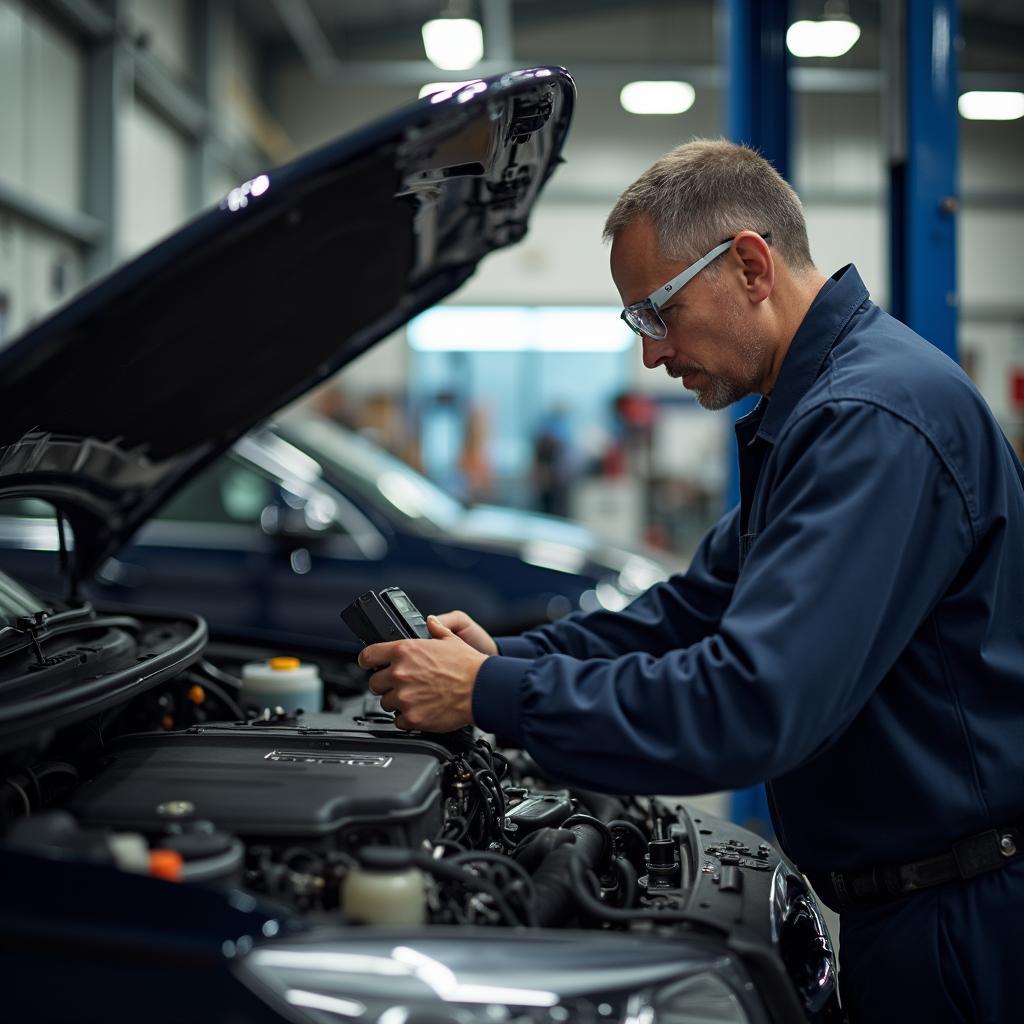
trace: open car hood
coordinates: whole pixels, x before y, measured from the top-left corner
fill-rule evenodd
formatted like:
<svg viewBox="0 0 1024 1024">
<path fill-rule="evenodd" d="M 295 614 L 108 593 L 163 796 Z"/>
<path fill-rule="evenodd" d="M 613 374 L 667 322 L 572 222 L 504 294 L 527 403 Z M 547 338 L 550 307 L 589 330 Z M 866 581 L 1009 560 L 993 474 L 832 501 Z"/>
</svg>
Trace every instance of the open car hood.
<svg viewBox="0 0 1024 1024">
<path fill-rule="evenodd" d="M 560 67 L 511 72 L 423 100 L 274 171 L 256 177 L 148 252 L 116 271 L 0 352 L 0 497 L 30 496 L 47 500 L 66 518 L 74 533 L 72 581 L 88 577 L 184 482 L 254 425 L 316 385 L 390 332 L 464 283 L 485 254 L 521 239 L 538 192 L 555 167 L 568 129 L 575 95 L 572 78 Z"/>
</svg>

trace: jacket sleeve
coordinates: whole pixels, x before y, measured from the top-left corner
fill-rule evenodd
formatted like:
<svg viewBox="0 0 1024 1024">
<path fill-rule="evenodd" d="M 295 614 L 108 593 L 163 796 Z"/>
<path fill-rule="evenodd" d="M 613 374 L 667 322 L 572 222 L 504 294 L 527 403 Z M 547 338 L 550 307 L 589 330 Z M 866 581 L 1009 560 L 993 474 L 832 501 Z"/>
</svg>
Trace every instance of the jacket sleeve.
<svg viewBox="0 0 1024 1024">
<path fill-rule="evenodd" d="M 939 453 L 911 424 L 871 404 L 846 401 L 819 406 L 788 427 L 765 471 L 770 489 L 765 530 L 755 539 L 717 631 L 692 643 L 684 621 L 676 649 L 648 651 L 636 643 L 632 651 L 602 661 L 549 653 L 531 661 L 495 656 L 482 664 L 474 694 L 475 721 L 508 744 L 524 746 L 545 770 L 565 781 L 616 792 L 681 794 L 750 785 L 793 769 L 840 735 L 861 709 L 956 574 L 974 541 L 964 496 Z M 676 621 L 677 607 L 669 603 L 659 639 Z"/>
<path fill-rule="evenodd" d="M 532 659 L 546 654 L 561 653 L 576 658 L 616 658 L 635 651 L 659 654 L 696 642 L 716 630 L 730 599 L 738 570 L 738 508 L 726 514 L 703 539 L 686 571 L 650 588 L 621 611 L 598 611 L 586 614 L 577 613 L 520 636 L 496 638 L 500 654 L 516 658 Z"/>
</svg>

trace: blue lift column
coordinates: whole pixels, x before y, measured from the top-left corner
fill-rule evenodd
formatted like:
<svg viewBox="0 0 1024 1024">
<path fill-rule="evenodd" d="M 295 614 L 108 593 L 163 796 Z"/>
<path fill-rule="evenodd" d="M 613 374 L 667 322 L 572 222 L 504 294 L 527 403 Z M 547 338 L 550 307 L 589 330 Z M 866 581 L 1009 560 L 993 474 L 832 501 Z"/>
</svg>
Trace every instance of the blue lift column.
<svg viewBox="0 0 1024 1024">
<path fill-rule="evenodd" d="M 759 151 L 785 178 L 790 179 L 791 119 L 788 77 L 789 63 L 785 40 L 788 23 L 789 1 L 783 0 L 719 0 L 727 23 L 726 69 L 726 134 L 731 140 L 749 145 Z M 734 452 L 730 461 L 726 507 L 730 507 L 739 501 L 738 463 Z M 732 407 L 733 422 L 753 408 L 757 399 L 753 396 Z"/>
<path fill-rule="evenodd" d="M 788 75 L 788 55 L 785 38 L 789 22 L 789 2 L 784 0 L 721 0 L 721 9 L 727 18 L 726 107 L 726 133 L 731 140 L 744 143 L 758 150 L 785 178 L 790 179 L 791 120 Z M 734 820 L 768 837 L 772 832 L 764 786 L 758 786 L 733 793 L 731 813 Z M 726 502 L 730 508 L 739 501 L 739 477 L 737 455 L 731 446 Z M 757 400 L 755 395 L 731 407 L 733 422 L 753 408 Z"/>
<path fill-rule="evenodd" d="M 957 356 L 956 215 L 958 210 L 957 185 L 958 128 L 956 50 L 958 25 L 956 0 L 902 0 L 884 5 L 883 60 L 887 88 L 883 110 L 888 138 L 890 219 L 890 312 L 955 360 Z"/>
</svg>

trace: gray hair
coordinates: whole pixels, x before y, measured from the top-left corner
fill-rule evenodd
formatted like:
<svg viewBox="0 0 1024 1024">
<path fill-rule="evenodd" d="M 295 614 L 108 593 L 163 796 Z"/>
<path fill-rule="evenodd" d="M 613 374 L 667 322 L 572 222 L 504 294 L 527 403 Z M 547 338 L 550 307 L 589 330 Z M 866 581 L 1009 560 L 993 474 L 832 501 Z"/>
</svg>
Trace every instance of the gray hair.
<svg viewBox="0 0 1024 1024">
<path fill-rule="evenodd" d="M 771 237 L 771 244 L 794 272 L 813 268 L 802 207 L 797 194 L 768 161 L 751 148 L 721 139 L 696 139 L 677 147 L 662 157 L 621 194 L 606 221 L 603 236 L 606 241 L 637 219 L 649 218 L 655 228 L 660 248 L 666 257 L 688 262 L 698 259 L 716 245 L 748 229 Z M 714 278 L 716 269 L 713 263 L 708 269 Z"/>
</svg>

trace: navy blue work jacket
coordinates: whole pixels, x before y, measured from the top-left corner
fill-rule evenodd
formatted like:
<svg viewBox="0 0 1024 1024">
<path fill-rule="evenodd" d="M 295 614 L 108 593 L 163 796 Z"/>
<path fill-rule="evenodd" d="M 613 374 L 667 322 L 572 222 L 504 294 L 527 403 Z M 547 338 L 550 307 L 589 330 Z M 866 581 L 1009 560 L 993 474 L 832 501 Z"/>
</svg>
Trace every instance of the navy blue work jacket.
<svg viewBox="0 0 1024 1024">
<path fill-rule="evenodd" d="M 522 746 L 556 779 L 612 793 L 683 794 L 746 786 L 768 779 L 780 843 L 804 871 L 840 870 L 915 859 L 948 849 L 951 841 L 1013 818 L 1024 811 L 1024 494 L 1019 463 L 980 393 L 952 360 L 873 304 L 852 265 L 825 282 L 793 340 L 772 393 L 736 426 L 741 458 L 741 502 L 707 534 L 686 572 L 652 588 L 622 611 L 574 615 L 519 637 L 499 639 L 500 654 L 482 663 L 473 696 L 474 721 L 509 745 Z"/>
</svg>

